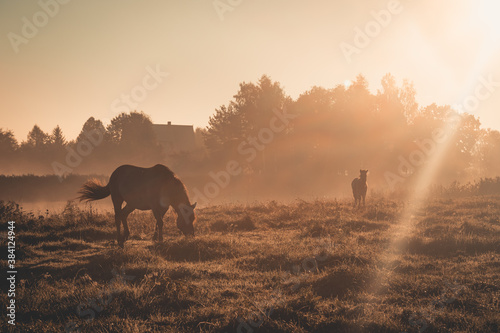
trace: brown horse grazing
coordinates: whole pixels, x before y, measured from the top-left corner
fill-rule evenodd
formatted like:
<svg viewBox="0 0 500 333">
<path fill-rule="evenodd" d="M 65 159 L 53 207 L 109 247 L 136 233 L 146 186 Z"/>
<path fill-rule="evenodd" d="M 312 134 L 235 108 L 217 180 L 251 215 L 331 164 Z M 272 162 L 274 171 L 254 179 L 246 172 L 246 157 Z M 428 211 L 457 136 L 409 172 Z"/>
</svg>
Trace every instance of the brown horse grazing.
<svg viewBox="0 0 500 333">
<path fill-rule="evenodd" d="M 368 170 L 360 170 L 360 177 L 353 180 L 351 184 L 353 192 L 354 199 L 355 199 L 354 206 L 355 208 L 357 204 L 359 208 L 360 204 L 361 206 L 361 198 L 363 202 L 363 206 L 365 206 L 365 198 L 367 191 L 367 182 L 366 184 Z"/>
<path fill-rule="evenodd" d="M 195 218 L 194 210 L 197 203 L 191 205 L 184 185 L 181 181 L 170 169 L 163 165 L 158 164 L 150 168 L 143 168 L 130 165 L 123 165 L 117 168 L 111 175 L 107 186 L 102 186 L 98 180 L 90 180 L 83 185 L 79 192 L 79 199 L 88 201 L 99 200 L 111 195 L 115 213 L 115 221 L 117 232 L 117 239 L 119 246 L 123 247 L 125 241 L 130 235 L 127 223 L 127 216 L 136 209 L 143 210 L 152 210 L 157 223 L 153 239 L 162 242 L 163 217 L 171 205 L 177 215 L 177 226 L 185 236 L 194 235 L 194 229 L 193 225 Z M 123 224 L 124 234 L 120 235 L 120 224 Z M 127 204 L 122 208 L 123 201 Z"/>
</svg>

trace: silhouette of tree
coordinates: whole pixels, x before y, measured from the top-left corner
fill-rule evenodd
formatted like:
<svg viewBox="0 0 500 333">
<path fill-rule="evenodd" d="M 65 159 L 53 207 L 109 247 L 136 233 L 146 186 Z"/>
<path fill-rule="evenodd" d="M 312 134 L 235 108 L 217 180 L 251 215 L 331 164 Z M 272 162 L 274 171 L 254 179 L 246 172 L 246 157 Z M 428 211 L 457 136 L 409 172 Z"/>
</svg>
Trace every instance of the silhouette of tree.
<svg viewBox="0 0 500 333">
<path fill-rule="evenodd" d="M 152 163 L 161 162 L 164 158 L 162 149 L 157 140 L 152 128 L 152 120 L 143 112 L 138 112 L 134 111 L 129 113 L 122 113 L 112 119 L 107 128 L 108 135 L 115 151 L 122 161 L 129 163 L 133 161 L 140 161 L 141 165 Z"/>
<path fill-rule="evenodd" d="M 58 124 L 53 130 L 51 135 L 48 136 L 47 141 L 46 156 L 44 157 L 46 161 L 53 161 L 51 162 L 63 160 L 66 153 L 66 148 L 67 142 L 62 132 L 62 131 Z"/>
<path fill-rule="evenodd" d="M 206 149 L 204 138 L 205 137 L 207 132 L 206 128 L 202 128 L 198 127 L 194 129 L 195 140 L 196 146 L 201 149 L 204 150 Z"/>
<path fill-rule="evenodd" d="M 418 115 L 419 109 L 418 103 L 416 101 L 416 91 L 412 82 L 411 82 L 404 78 L 403 83 L 399 93 L 399 98 L 403 106 L 404 114 L 406 118 L 408 123 L 412 123 L 414 118 Z"/>
<path fill-rule="evenodd" d="M 49 141 L 50 145 L 60 148 L 64 147 L 67 143 L 66 139 L 65 138 L 59 125 L 57 125 L 53 130 L 51 136 L 50 134 Z"/>
<path fill-rule="evenodd" d="M 206 173 L 231 159 L 236 159 L 250 180 L 245 184 L 271 185 L 275 183 L 303 194 L 303 190 L 349 186 L 347 182 L 361 167 L 370 169 L 372 186 L 378 181 L 380 185 L 387 184 L 383 174 L 388 171 L 398 172 L 401 160 L 423 149 L 421 143 L 434 137 L 436 130 L 444 131 L 450 136 L 441 155 L 436 179 L 443 184 L 456 180 L 465 181 L 472 178 L 499 176 L 500 170 L 500 132 L 482 129 L 479 120 L 472 115 L 455 111 L 449 106 L 430 105 L 421 107 L 416 103 L 416 93 L 412 83 L 405 79 L 399 87 L 393 75 L 387 73 L 381 80 L 381 88 L 375 95 L 370 91 L 366 78 L 360 73 L 350 85 L 337 85 L 333 90 L 315 86 L 301 94 L 295 102 L 288 97 L 279 83 L 264 75 L 255 83 L 240 83 L 238 91 L 229 103 L 216 109 L 205 129 L 196 129 L 195 135 L 199 149 L 195 152 L 170 156 L 168 163 L 193 175 Z M 72 156 L 71 172 L 88 173 L 108 173 L 124 163 L 146 166 L 166 161 L 152 129 L 152 121 L 145 113 L 134 111 L 116 116 L 106 128 L 101 121 L 91 117 L 85 123 L 75 141 L 67 142 L 60 127 L 55 127 L 49 136 L 35 125 L 20 146 L 10 131 L 0 130 L 0 157 L 2 173 L 16 165 L 29 165 L 31 170 L 49 171 L 51 163 L 56 160 L 63 164 Z M 271 140 L 263 144 L 259 136 L 265 128 L 268 137 L 271 124 L 282 125 L 272 121 L 278 111 L 285 109 L 296 116 L 278 131 L 273 130 Z M 411 184 L 419 172 L 405 174 Z M 199 165 L 207 168 L 201 172 Z"/>
<path fill-rule="evenodd" d="M 106 130 L 101 120 L 97 120 L 93 117 L 90 117 L 84 124 L 81 131 L 77 137 L 75 141 L 76 141 L 76 143 L 88 140 L 88 136 L 93 134 L 94 132 L 101 133 L 104 137 L 106 140 L 107 136 Z"/>
<path fill-rule="evenodd" d="M 0 155 L 3 155 L 12 153 L 18 149 L 18 143 L 14 136 L 13 132 L 10 130 L 4 130 L 0 128 Z"/>
<path fill-rule="evenodd" d="M 322 166 L 329 168 L 344 169 L 340 166 L 342 158 L 339 153 L 340 146 L 337 139 L 343 135 L 339 133 L 341 121 L 341 112 L 337 107 L 336 103 L 339 92 L 315 86 L 310 90 L 300 95 L 293 107 L 293 112 L 299 116 L 293 121 L 293 142 L 294 150 L 297 155 L 295 159 L 310 166 L 314 165 L 318 168 Z M 345 94 L 345 89 L 340 93 Z"/>
<path fill-rule="evenodd" d="M 208 149 L 214 158 L 236 156 L 237 147 L 250 136 L 255 136 L 261 129 L 269 127 L 269 122 L 275 115 L 276 110 L 281 111 L 286 106 L 291 104 L 291 99 L 285 95 L 283 90 L 278 82 L 272 82 L 268 76 L 263 75 L 257 84 L 241 82 L 238 93 L 233 96 L 234 100 L 229 102 L 228 106 L 221 106 L 209 120 L 209 124 L 205 136 L 205 144 Z M 264 156 L 260 150 L 258 154 L 263 160 Z M 260 161 L 256 160 L 256 163 L 264 163 L 264 161 Z"/>
<path fill-rule="evenodd" d="M 17 159 L 18 151 L 19 146 L 17 141 L 14 136 L 13 132 L 9 130 L 4 130 L 0 128 L 0 173 L 7 173 L 16 170 Z"/>
<path fill-rule="evenodd" d="M 22 148 L 29 149 L 33 149 L 39 151 L 43 151 L 46 147 L 49 142 L 50 136 L 46 133 L 42 131 L 38 125 L 34 125 L 34 126 L 27 136 L 27 140 L 22 143 Z"/>
<path fill-rule="evenodd" d="M 214 115 L 209 118 L 209 124 L 204 134 L 205 145 L 214 156 L 222 157 L 221 154 L 229 153 L 235 150 L 237 146 L 243 139 L 247 131 L 246 126 L 246 120 L 238 113 L 234 102 L 231 102 L 228 107 L 224 106 L 224 105 L 217 109 Z"/>
<path fill-rule="evenodd" d="M 19 151 L 18 162 L 20 168 L 28 165 L 27 170 L 36 170 L 39 172 L 48 172 L 51 170 L 50 165 L 51 160 L 50 149 L 50 135 L 41 130 L 38 125 L 34 125 L 32 129 L 28 134 L 26 140 L 21 143 Z"/>
<path fill-rule="evenodd" d="M 269 121 L 274 115 L 275 110 L 282 110 L 289 99 L 286 95 L 278 82 L 272 82 L 268 76 L 263 75 L 260 79 L 257 85 L 252 83 L 241 83 L 239 92 L 234 96 L 235 100 L 235 108 L 238 114 L 246 120 L 247 132 L 254 133 L 265 127 L 269 127 Z"/>
<path fill-rule="evenodd" d="M 478 171 L 480 177 L 497 177 L 500 173 L 500 132 L 495 130 L 487 129 L 489 130 L 482 130 L 481 132 L 476 154 L 474 159 L 476 168 L 480 171 Z"/>
<path fill-rule="evenodd" d="M 452 175 L 456 179 L 461 179 L 465 181 L 473 180 L 473 176 L 477 175 L 475 170 L 473 170 L 474 162 L 473 158 L 476 153 L 480 139 L 480 121 L 472 115 L 465 113 L 460 114 L 460 120 L 455 134 L 454 135 L 454 146 L 449 155 L 449 161 L 454 161 L 448 165 L 455 167 L 454 168 Z"/>
</svg>

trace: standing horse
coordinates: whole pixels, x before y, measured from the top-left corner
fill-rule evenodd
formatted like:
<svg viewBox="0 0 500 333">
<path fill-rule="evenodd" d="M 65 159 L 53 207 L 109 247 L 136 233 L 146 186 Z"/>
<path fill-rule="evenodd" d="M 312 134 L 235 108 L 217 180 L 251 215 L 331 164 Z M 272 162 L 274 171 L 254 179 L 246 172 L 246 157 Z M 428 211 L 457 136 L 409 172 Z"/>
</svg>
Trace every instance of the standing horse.
<svg viewBox="0 0 500 333">
<path fill-rule="evenodd" d="M 150 168 L 143 168 L 130 165 L 123 165 L 117 168 L 111 175 L 107 186 L 102 186 L 98 180 L 90 180 L 83 185 L 79 192 L 79 199 L 88 201 L 99 200 L 111 195 L 115 213 L 115 221 L 117 232 L 117 239 L 119 246 L 123 247 L 125 241 L 130 235 L 127 223 L 127 216 L 136 209 L 143 210 L 152 210 L 157 223 L 153 239 L 162 242 L 163 217 L 171 205 L 177 215 L 177 226 L 185 236 L 194 235 L 194 229 L 193 225 L 195 218 L 194 210 L 197 203 L 191 205 L 184 184 L 170 169 L 163 165 L 158 164 Z M 123 223 L 124 235 L 120 235 L 120 227 Z M 127 204 L 122 208 L 123 201 Z"/>
<path fill-rule="evenodd" d="M 360 204 L 361 206 L 361 198 L 363 202 L 363 206 L 365 206 L 365 198 L 367 190 L 367 182 L 366 184 L 368 170 L 360 170 L 360 177 L 353 180 L 351 184 L 353 192 L 354 199 L 355 199 L 354 206 L 355 208 L 357 204 L 359 208 Z"/>
</svg>

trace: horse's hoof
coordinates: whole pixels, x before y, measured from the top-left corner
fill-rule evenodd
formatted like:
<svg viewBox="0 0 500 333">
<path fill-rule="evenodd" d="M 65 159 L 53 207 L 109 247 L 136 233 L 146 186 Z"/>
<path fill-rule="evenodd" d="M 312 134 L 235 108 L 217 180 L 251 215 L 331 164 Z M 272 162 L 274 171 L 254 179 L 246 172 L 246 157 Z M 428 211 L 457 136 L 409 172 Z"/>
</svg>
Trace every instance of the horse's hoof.
<svg viewBox="0 0 500 333">
<path fill-rule="evenodd" d="M 118 240 L 118 246 L 123 249 L 124 247 L 124 242 L 126 242 L 122 239 Z"/>
</svg>

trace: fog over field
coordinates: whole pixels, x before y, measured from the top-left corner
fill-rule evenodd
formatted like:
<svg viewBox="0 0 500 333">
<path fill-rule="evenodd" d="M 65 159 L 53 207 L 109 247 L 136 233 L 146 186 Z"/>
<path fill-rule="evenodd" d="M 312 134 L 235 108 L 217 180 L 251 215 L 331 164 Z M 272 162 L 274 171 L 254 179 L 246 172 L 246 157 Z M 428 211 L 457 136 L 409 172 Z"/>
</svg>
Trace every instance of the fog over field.
<svg viewBox="0 0 500 333">
<path fill-rule="evenodd" d="M 0 2 L 0 89 L 3 93 L 0 105 L 0 258 L 6 278 L 2 280 L 0 332 L 500 332 L 500 167 L 500 6 L 495 0 L 368 0 L 363 2 L 278 0 L 94 1 L 41 0 L 34 2 Z"/>
</svg>

